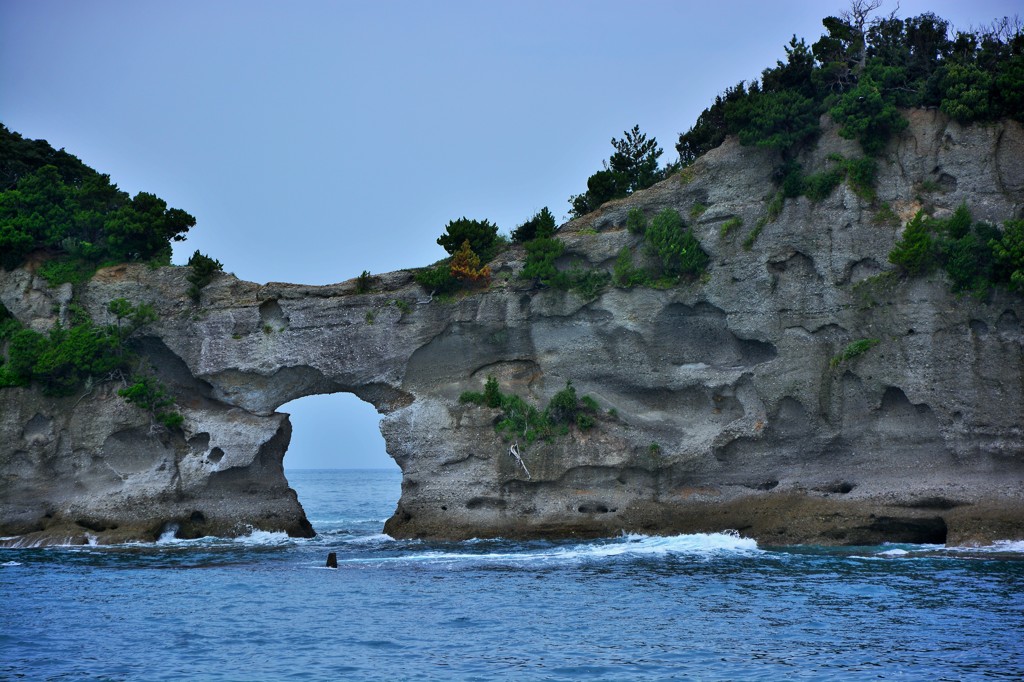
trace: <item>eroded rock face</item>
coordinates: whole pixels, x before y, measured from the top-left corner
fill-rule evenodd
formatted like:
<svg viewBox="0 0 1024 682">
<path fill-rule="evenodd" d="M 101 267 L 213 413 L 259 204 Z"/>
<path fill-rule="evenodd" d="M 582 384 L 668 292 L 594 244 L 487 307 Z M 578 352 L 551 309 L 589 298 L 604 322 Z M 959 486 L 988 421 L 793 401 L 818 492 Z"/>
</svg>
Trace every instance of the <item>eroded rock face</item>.
<svg viewBox="0 0 1024 682">
<path fill-rule="evenodd" d="M 407 271 L 383 275 L 372 293 L 356 294 L 354 281 L 323 287 L 242 282 L 224 274 L 204 290 L 198 306 L 187 297 L 186 269 L 121 266 L 101 271 L 77 296 L 97 321 L 106 319 L 105 303 L 117 296 L 156 304 L 161 316 L 142 345 L 177 398 L 186 422 L 182 433 L 153 434 L 145 416 L 116 397 L 114 385 L 55 402 L 27 389 L 0 389 L 0 534 L 33 541 L 153 539 L 174 524 L 181 535 L 234 534 L 257 528 L 308 536 L 312 531 L 281 469 L 291 427 L 276 408 L 292 399 L 316 393 L 351 392 L 376 406 L 389 453 L 403 469 L 403 493 L 386 532 L 399 537 L 552 536 L 739 530 L 766 543 L 981 542 L 1024 536 L 1024 300 L 1001 292 L 986 302 L 952 295 L 942 275 L 902 282 L 879 277 L 901 229 L 874 224 L 875 208 L 843 185 L 824 201 L 788 200 L 778 220 L 767 223 L 750 251 L 741 247 L 775 190 L 770 178 L 777 158 L 730 142 L 699 160 L 689 171 L 563 227 L 564 260 L 610 270 L 619 249 L 639 243 L 624 227 L 627 210 L 638 205 L 650 216 L 668 206 L 687 216 L 697 202 L 708 207 L 692 225 L 712 261 L 707 279 L 671 290 L 611 288 L 589 301 L 572 292 L 537 290 L 517 278 L 523 253 L 515 248 L 498 258 L 491 288 L 449 302 L 429 301 Z M 1024 216 L 1024 134 L 1017 123 L 964 128 L 931 111 L 910 112 L 911 127 L 889 149 L 878 180 L 878 195 L 906 220 L 924 204 L 940 215 L 966 201 L 977 219 L 999 221 Z M 603 408 L 595 429 L 520 447 L 528 477 L 493 430 L 498 411 L 457 402 L 462 391 L 480 390 L 487 376 L 498 377 L 502 390 L 542 405 L 569 380 Z M 49 289 L 28 270 L 0 274 L 1 301 L 23 322 L 43 331 L 64 313 L 72 291 Z M 823 168 L 830 153 L 859 156 L 855 144 L 826 131 L 817 149 L 801 160 L 807 173 Z M 879 339 L 869 352 L 835 366 L 830 361 L 854 340 Z M 737 216 L 744 225 L 721 237 L 722 224 Z"/>
</svg>

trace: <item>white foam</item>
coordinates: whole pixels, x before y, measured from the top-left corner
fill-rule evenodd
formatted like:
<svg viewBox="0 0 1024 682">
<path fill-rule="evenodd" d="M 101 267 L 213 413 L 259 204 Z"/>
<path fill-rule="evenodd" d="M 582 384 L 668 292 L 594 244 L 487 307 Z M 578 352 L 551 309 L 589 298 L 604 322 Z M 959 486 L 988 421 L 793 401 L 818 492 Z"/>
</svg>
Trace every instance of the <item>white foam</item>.
<svg viewBox="0 0 1024 682">
<path fill-rule="evenodd" d="M 180 528 L 178 524 L 168 524 L 161 533 L 156 542 L 158 544 L 175 544 L 181 541 L 176 537 L 176 534 Z"/>
<path fill-rule="evenodd" d="M 880 552 L 877 556 L 903 556 L 911 554 L 908 550 L 896 548 Z"/>
<path fill-rule="evenodd" d="M 1024 540 L 1000 540 L 992 543 L 991 545 L 978 547 L 949 547 L 948 550 L 956 552 L 982 552 L 1005 553 L 1024 553 Z"/>
<path fill-rule="evenodd" d="M 238 544 L 261 546 L 272 546 L 293 543 L 296 539 L 289 536 L 286 532 L 280 531 L 275 532 L 259 530 L 252 530 L 248 535 L 240 536 L 230 539 L 231 542 Z"/>
<path fill-rule="evenodd" d="M 618 557 L 653 557 L 673 555 L 686 555 L 706 558 L 722 554 L 746 554 L 760 552 L 755 540 L 741 537 L 735 532 L 665 536 L 625 535 L 618 539 L 532 550 L 505 552 L 425 552 L 381 559 L 352 559 L 347 562 L 410 562 L 459 563 L 464 562 L 565 564 L 608 559 Z M 480 542 L 466 541 L 466 546 L 474 546 Z"/>
<path fill-rule="evenodd" d="M 207 536 L 191 539 L 185 539 L 174 537 L 179 530 L 177 524 L 170 524 L 161 534 L 155 543 L 161 545 L 188 546 L 218 544 L 238 544 L 250 546 L 276 546 L 295 542 L 297 540 L 289 536 L 284 532 L 275 532 L 251 529 L 248 534 L 230 538 Z"/>
<path fill-rule="evenodd" d="M 382 544 L 395 542 L 394 538 L 384 533 L 367 536 L 357 536 L 344 540 L 348 543 L 353 544 Z"/>
<path fill-rule="evenodd" d="M 14 567 L 23 565 L 22 563 L 15 561 L 8 561 L 1 564 L 0 563 L 0 567 Z"/>
</svg>

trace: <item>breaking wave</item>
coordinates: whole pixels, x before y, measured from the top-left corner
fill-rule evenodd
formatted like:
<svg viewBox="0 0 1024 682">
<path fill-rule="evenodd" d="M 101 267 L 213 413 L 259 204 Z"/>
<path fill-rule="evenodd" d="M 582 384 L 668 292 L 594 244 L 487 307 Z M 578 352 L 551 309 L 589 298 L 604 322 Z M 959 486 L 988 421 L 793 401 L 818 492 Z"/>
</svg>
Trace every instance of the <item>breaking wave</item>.
<svg viewBox="0 0 1024 682">
<path fill-rule="evenodd" d="M 719 533 L 666 536 L 624 535 L 618 538 L 571 545 L 561 545 L 529 549 L 516 549 L 503 541 L 471 541 L 460 543 L 459 547 L 466 547 L 465 551 L 420 551 L 388 557 L 346 559 L 345 563 L 410 562 L 444 563 L 553 564 L 581 563 L 616 558 L 649 558 L 671 556 L 688 556 L 700 558 L 711 558 L 718 555 L 754 554 L 760 552 L 755 540 L 741 537 L 738 533 Z"/>
</svg>

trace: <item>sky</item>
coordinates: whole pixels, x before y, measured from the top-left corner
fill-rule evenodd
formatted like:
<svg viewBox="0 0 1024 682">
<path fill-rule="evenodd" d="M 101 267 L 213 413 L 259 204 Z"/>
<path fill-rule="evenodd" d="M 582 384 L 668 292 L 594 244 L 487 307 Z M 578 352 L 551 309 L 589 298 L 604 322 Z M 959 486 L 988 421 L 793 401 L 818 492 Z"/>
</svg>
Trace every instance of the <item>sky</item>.
<svg viewBox="0 0 1024 682">
<path fill-rule="evenodd" d="M 265 0 L 142 2 L 126 0 L 0 0 L 0 122 L 29 138 L 42 139 L 77 156 L 129 193 L 149 191 L 197 217 L 187 241 L 175 246 L 174 263 L 184 264 L 196 249 L 221 261 L 227 270 L 246 280 L 325 284 L 344 281 L 366 270 L 377 273 L 430 264 L 447 255 L 435 242 L 449 220 L 465 217 L 491 220 L 506 234 L 546 205 L 561 219 L 568 214 L 568 197 L 586 190 L 586 180 L 611 153 L 610 139 L 635 125 L 660 142 L 664 162 L 676 160 L 675 143 L 720 92 L 785 58 L 783 47 L 794 34 L 812 43 L 822 34 L 821 19 L 849 7 L 845 1 L 544 0 L 272 2 Z M 350 395 L 310 396 L 279 408 L 292 414 L 293 440 L 284 464 L 290 468 L 391 467 L 373 408 Z M 906 17 L 931 11 L 964 29 L 1024 11 L 1024 0 L 901 0 L 897 14 Z M 887 0 L 880 11 L 890 13 L 898 4 Z"/>
</svg>

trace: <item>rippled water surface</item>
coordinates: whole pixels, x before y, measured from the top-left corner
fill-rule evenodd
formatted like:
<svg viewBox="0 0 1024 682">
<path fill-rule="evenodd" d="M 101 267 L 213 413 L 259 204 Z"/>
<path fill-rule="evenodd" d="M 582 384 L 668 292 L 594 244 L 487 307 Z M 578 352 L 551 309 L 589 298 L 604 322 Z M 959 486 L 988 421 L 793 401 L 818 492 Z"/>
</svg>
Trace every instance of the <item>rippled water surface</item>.
<svg viewBox="0 0 1024 682">
<path fill-rule="evenodd" d="M 305 541 L 260 532 L 241 540 L 162 541 L 156 545 L 0 550 L 0 679 L 53 680 L 440 680 L 891 679 L 1023 679 L 1024 673 L 1024 542 L 974 550 L 921 546 L 773 549 L 730 534 L 659 537 L 626 536 L 598 542 L 398 542 L 380 534 L 400 492 L 398 471 L 289 471 L 319 537 Z M 323 568 L 328 551 L 338 552 L 339 570 Z"/>
</svg>

